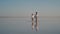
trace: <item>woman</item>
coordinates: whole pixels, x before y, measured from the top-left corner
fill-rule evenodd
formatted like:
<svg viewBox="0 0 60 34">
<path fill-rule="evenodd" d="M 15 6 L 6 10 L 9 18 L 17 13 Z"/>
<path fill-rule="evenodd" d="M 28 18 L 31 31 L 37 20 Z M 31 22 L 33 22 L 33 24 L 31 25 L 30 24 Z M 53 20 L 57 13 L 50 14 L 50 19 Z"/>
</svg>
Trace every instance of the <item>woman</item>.
<svg viewBox="0 0 60 34">
<path fill-rule="evenodd" d="M 32 14 L 32 31 L 34 28 L 34 14 Z"/>
</svg>

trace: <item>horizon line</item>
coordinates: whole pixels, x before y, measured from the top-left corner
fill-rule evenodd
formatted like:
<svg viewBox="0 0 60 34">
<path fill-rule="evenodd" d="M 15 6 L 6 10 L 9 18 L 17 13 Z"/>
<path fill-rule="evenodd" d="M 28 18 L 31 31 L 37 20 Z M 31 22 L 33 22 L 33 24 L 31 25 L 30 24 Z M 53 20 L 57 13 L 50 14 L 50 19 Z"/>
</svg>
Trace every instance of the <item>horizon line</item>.
<svg viewBox="0 0 60 34">
<path fill-rule="evenodd" d="M 32 16 L 0 16 L 0 18 L 27 18 Z M 60 16 L 39 16 L 40 19 L 40 17 L 45 18 L 60 18 Z"/>
</svg>

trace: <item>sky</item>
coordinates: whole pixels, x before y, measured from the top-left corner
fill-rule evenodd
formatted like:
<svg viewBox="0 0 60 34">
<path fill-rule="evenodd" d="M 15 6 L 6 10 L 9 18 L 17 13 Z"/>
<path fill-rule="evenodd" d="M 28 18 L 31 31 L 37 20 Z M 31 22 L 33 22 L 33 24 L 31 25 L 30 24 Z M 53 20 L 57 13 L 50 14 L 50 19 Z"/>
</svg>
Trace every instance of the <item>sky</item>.
<svg viewBox="0 0 60 34">
<path fill-rule="evenodd" d="M 30 16 L 31 14 L 36 12 L 37 11 L 40 17 L 41 16 L 60 16 L 60 0 L 0 0 L 0 16 Z"/>
</svg>

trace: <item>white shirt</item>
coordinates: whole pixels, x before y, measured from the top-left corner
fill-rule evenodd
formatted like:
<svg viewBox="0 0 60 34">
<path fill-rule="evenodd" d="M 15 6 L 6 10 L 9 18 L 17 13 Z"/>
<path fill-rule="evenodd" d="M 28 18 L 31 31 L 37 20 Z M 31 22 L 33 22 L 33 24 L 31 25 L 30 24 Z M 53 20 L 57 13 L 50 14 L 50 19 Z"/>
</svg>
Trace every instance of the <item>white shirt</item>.
<svg viewBox="0 0 60 34">
<path fill-rule="evenodd" d="M 32 15 L 32 18 L 34 18 L 34 15 Z"/>
</svg>

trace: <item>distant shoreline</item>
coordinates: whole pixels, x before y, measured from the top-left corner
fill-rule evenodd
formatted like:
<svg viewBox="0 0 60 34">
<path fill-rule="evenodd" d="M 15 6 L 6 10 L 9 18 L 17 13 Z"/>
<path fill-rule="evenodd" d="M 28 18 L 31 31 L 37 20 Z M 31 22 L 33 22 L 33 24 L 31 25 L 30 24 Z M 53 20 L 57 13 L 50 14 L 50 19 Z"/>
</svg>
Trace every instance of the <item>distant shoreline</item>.
<svg viewBox="0 0 60 34">
<path fill-rule="evenodd" d="M 31 18 L 31 16 L 20 16 L 22 17 L 16 16 L 18 17 L 14 16 L 0 16 L 0 18 Z M 40 19 L 40 17 L 43 18 L 60 18 L 60 16 L 39 16 Z"/>
</svg>

